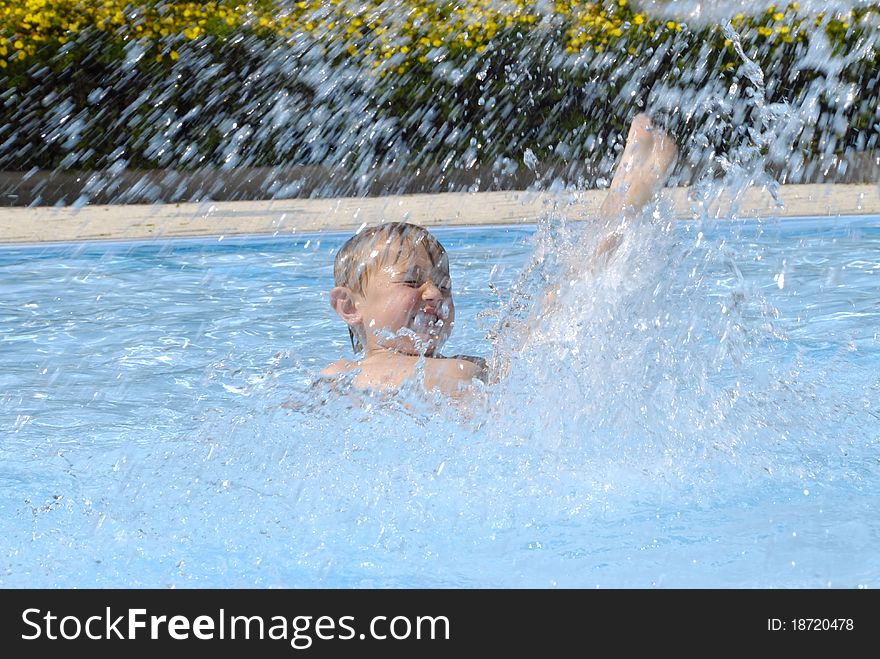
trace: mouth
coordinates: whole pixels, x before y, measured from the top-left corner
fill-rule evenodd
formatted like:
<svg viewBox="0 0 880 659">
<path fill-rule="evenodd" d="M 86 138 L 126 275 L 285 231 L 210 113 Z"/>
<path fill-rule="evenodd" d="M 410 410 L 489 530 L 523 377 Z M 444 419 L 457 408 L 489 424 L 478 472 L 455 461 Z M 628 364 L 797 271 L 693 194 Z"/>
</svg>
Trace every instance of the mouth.
<svg viewBox="0 0 880 659">
<path fill-rule="evenodd" d="M 448 332 L 447 322 L 437 309 L 431 307 L 427 307 L 418 311 L 415 315 L 410 326 L 413 331 L 420 334 L 425 334 L 435 338 L 439 337 Z"/>
</svg>

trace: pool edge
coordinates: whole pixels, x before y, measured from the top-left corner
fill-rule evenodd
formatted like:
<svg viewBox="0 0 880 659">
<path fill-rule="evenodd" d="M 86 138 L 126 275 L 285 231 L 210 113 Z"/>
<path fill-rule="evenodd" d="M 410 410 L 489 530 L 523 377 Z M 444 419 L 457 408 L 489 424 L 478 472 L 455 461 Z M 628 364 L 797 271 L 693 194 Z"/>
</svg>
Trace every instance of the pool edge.
<svg viewBox="0 0 880 659">
<path fill-rule="evenodd" d="M 550 211 L 562 213 L 572 222 L 594 218 L 606 191 L 599 190 L 551 192 L 515 191 L 462 193 L 413 194 L 392 196 L 157 204 L 153 205 L 100 205 L 79 207 L 0 207 L 0 244 L 41 243 L 52 242 L 253 235 L 280 235 L 332 231 L 352 232 L 361 226 L 388 220 L 405 220 L 430 227 L 533 223 L 538 217 Z M 679 220 L 703 217 L 832 217 L 844 215 L 880 215 L 880 184 L 807 184 L 778 186 L 776 200 L 767 188 L 749 188 L 732 208 L 730 197 L 700 198 L 693 187 L 668 188 L 663 192 Z"/>
</svg>

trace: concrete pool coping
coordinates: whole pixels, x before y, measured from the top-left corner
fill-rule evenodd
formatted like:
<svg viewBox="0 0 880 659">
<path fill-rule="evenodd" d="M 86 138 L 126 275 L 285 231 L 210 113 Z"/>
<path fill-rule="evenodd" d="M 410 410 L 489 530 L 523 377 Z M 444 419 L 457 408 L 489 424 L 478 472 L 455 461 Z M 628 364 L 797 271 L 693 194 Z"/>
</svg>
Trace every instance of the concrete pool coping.
<svg viewBox="0 0 880 659">
<path fill-rule="evenodd" d="M 542 215 L 555 208 L 573 222 L 594 218 L 606 192 L 602 190 L 554 192 L 518 191 L 418 194 L 392 196 L 157 204 L 153 205 L 88 205 L 81 207 L 0 207 L 0 244 L 109 240 L 145 240 L 161 238 L 261 235 L 292 235 L 315 232 L 353 232 L 361 226 L 392 220 L 404 220 L 430 227 L 533 223 Z M 880 215 L 880 184 L 837 184 L 781 185 L 778 189 L 779 206 L 766 188 L 748 188 L 737 202 L 736 217 L 833 217 L 847 215 Z M 696 219 L 704 215 L 721 218 L 732 216 L 730 197 L 700 201 L 690 187 L 667 188 L 663 193 L 679 219 Z"/>
</svg>

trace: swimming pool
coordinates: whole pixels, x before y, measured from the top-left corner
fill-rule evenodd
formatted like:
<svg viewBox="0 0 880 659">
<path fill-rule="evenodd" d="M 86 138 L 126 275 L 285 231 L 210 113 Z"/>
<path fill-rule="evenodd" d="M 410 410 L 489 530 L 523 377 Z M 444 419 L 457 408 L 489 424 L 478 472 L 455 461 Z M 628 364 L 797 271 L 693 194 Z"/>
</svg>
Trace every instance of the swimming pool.
<svg viewBox="0 0 880 659">
<path fill-rule="evenodd" d="M 604 587 L 876 587 L 880 578 L 878 495 L 880 491 L 880 217 L 854 217 L 701 223 L 684 221 L 634 237 L 610 269 L 584 281 L 567 283 L 562 313 L 546 321 L 529 347 L 512 352 L 510 375 L 465 411 L 414 398 L 409 404 L 331 396 L 310 383 L 323 364 L 349 354 L 347 333 L 326 302 L 334 252 L 348 235 L 327 233 L 286 237 L 17 246 L 0 248 L 0 521 L 0 587 Z M 457 324 L 445 353 L 491 354 L 487 333 L 517 316 L 516 304 L 535 292 L 553 259 L 535 260 L 549 242 L 567 245 L 571 225 L 549 219 L 537 225 L 435 230 L 451 255 Z"/>
</svg>

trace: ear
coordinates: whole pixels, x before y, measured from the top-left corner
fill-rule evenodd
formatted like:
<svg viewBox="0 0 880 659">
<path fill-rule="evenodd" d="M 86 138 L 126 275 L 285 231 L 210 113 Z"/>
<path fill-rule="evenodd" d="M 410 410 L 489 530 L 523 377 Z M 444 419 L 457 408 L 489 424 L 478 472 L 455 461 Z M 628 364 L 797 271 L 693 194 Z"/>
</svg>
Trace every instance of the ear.
<svg viewBox="0 0 880 659">
<path fill-rule="evenodd" d="M 347 324 L 351 327 L 359 324 L 362 320 L 361 315 L 356 305 L 353 292 L 348 287 L 333 287 L 330 292 L 330 305 L 343 320 Z"/>
</svg>

